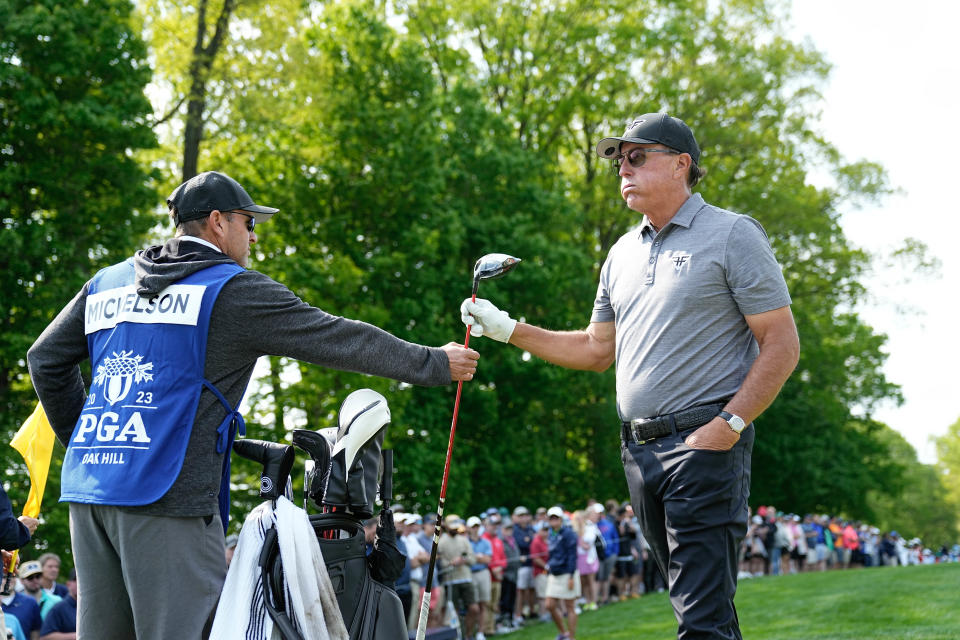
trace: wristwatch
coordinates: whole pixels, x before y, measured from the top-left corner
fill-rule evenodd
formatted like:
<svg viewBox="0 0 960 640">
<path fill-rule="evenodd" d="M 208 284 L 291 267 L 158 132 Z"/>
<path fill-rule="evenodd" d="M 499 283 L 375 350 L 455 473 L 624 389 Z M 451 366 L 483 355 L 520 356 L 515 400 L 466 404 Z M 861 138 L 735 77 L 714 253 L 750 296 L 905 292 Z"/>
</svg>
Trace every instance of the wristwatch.
<svg viewBox="0 0 960 640">
<path fill-rule="evenodd" d="M 740 434 L 746 426 L 745 421 L 740 417 L 725 411 L 722 411 L 717 415 L 727 421 L 731 429 L 738 434 Z"/>
</svg>

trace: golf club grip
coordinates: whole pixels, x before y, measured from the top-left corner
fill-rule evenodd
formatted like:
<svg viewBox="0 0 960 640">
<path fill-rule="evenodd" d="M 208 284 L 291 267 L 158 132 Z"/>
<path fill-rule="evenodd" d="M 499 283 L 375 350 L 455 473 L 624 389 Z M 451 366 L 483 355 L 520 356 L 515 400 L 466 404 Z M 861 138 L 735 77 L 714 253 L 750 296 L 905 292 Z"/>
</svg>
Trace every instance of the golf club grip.
<svg viewBox="0 0 960 640">
<path fill-rule="evenodd" d="M 472 325 L 467 325 L 466 333 L 464 343 L 464 349 L 468 348 L 471 334 L 471 329 Z M 472 295 L 472 302 L 476 302 L 476 285 Z"/>
<path fill-rule="evenodd" d="M 431 591 L 425 590 L 422 599 L 416 636 L 416 640 L 424 640 L 427 626 L 431 597 L 432 596 Z"/>
</svg>

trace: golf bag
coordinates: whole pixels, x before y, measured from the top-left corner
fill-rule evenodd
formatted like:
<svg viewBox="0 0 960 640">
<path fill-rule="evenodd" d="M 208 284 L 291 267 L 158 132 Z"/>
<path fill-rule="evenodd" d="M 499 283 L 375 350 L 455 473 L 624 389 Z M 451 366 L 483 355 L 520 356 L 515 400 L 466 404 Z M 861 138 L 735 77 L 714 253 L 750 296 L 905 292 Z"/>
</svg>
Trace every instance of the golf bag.
<svg viewBox="0 0 960 640">
<path fill-rule="evenodd" d="M 336 601 L 350 640 L 393 640 L 407 637 L 406 624 L 400 599 L 391 587 L 403 570 L 405 559 L 397 547 L 393 516 L 388 506 L 381 511 L 374 550 L 367 556 L 364 522 L 373 516 L 378 488 L 384 506 L 392 499 L 392 451 L 382 451 L 382 445 L 390 414 L 385 398 L 372 390 L 363 389 L 350 394 L 341 407 L 335 442 L 319 431 L 294 430 L 293 444 L 307 452 L 304 489 L 307 499 L 325 512 L 309 515 L 309 521 L 317 538 Z M 258 563 L 265 609 L 284 640 L 304 640 L 289 606 L 290 601 L 276 528 L 266 530 Z M 236 453 L 262 463 L 261 497 L 275 501 L 285 492 L 295 456 L 293 446 L 241 438 L 233 445 Z"/>
</svg>

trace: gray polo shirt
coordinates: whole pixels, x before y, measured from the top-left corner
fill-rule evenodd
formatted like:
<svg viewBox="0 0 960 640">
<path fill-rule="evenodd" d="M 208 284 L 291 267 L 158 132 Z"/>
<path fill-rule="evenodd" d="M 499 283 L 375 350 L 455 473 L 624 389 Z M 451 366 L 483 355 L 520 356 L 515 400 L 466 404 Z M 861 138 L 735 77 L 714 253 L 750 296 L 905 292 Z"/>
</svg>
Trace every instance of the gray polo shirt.
<svg viewBox="0 0 960 640">
<path fill-rule="evenodd" d="M 616 379 L 618 411 L 623 420 L 663 415 L 735 395 L 758 353 L 757 342 L 743 317 L 788 306 L 791 302 L 784 278 L 761 225 L 754 219 L 706 204 L 700 194 L 693 194 L 658 234 L 647 218 L 617 241 L 610 251 L 602 269 L 591 322 L 616 322 Z"/>
</svg>

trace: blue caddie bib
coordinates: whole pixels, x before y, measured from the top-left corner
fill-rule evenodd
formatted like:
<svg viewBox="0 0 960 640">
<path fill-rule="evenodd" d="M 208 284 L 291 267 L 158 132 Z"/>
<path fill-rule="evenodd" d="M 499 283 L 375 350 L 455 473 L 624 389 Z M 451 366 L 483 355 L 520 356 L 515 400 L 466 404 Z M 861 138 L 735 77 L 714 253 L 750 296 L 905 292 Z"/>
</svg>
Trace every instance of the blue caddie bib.
<svg viewBox="0 0 960 640">
<path fill-rule="evenodd" d="M 85 306 L 85 325 L 93 377 L 87 400 L 68 444 L 62 467 L 61 501 L 126 506 L 151 504 L 167 493 L 181 471 L 202 389 L 209 388 L 225 406 L 227 415 L 218 432 L 218 452 L 225 453 L 221 494 L 221 517 L 226 524 L 224 483 L 228 490 L 230 446 L 237 430 L 244 427 L 238 412 L 204 376 L 209 321 L 214 303 L 225 282 L 244 270 L 237 264 L 218 264 L 194 273 L 150 298 L 140 297 L 135 291 L 133 258 L 100 271 L 91 281 Z"/>
</svg>

